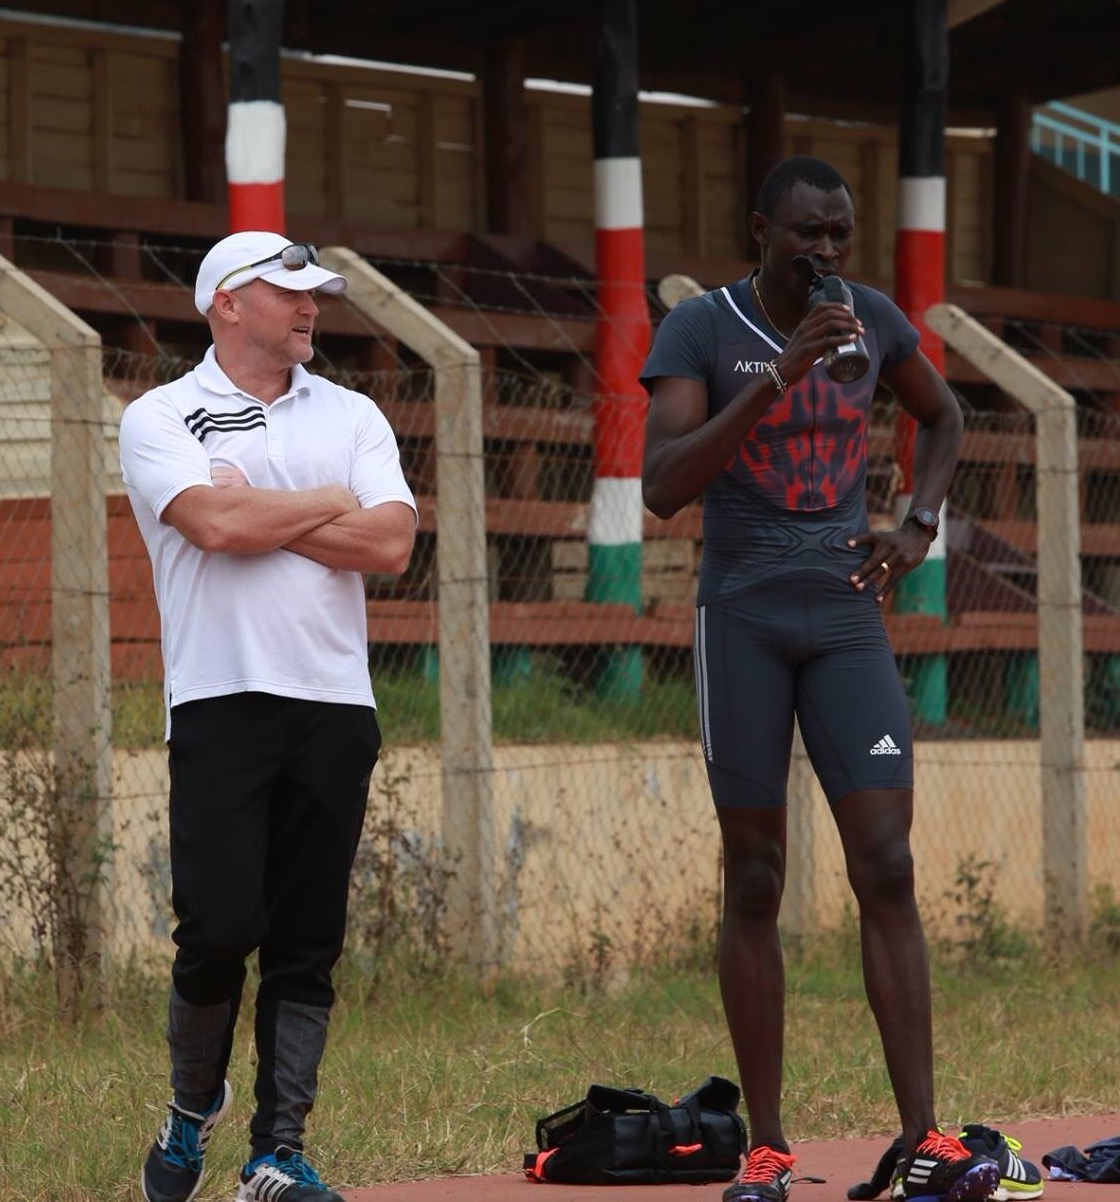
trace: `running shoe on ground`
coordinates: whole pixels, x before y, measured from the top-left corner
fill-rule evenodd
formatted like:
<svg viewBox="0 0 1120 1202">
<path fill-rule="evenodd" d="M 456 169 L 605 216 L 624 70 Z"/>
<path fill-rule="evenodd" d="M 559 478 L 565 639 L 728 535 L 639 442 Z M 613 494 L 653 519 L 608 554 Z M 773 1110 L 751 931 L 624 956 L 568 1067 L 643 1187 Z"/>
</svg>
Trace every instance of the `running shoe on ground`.
<svg viewBox="0 0 1120 1202">
<path fill-rule="evenodd" d="M 168 1106 L 168 1115 L 145 1161 L 141 1181 L 143 1197 L 148 1202 L 192 1202 L 201 1187 L 205 1151 L 215 1126 L 227 1113 L 232 1103 L 232 1090 L 227 1080 L 211 1106 L 201 1114 L 185 1110 L 172 1101 Z"/>
<path fill-rule="evenodd" d="M 959 1139 L 932 1130 L 912 1154 L 901 1161 L 892 1194 L 901 1186 L 902 1197 L 909 1199 L 932 1196 L 943 1198 L 950 1202 L 985 1202 L 994 1195 L 1000 1184 L 1000 1170 L 995 1160 L 988 1155 L 972 1153 Z"/>
<path fill-rule="evenodd" d="M 723 1202 L 788 1202 L 792 1179 L 792 1169 L 795 1159 L 791 1154 L 763 1145 L 752 1149 L 748 1155 L 746 1164 L 738 1179 L 726 1188 L 723 1194 Z"/>
<path fill-rule="evenodd" d="M 236 1202 L 344 1202 L 340 1195 L 327 1187 L 300 1152 L 281 1145 L 268 1155 L 250 1161 L 241 1172 L 241 1182 Z"/>
<path fill-rule="evenodd" d="M 1023 1145 L 1017 1140 L 1004 1134 L 997 1129 L 980 1124 L 971 1123 L 965 1125 L 959 1136 L 961 1143 L 971 1152 L 988 1156 L 995 1160 L 1000 1170 L 1000 1183 L 992 1197 L 998 1202 L 1009 1202 L 1014 1199 L 1027 1200 L 1039 1198 L 1043 1193 L 1043 1176 L 1037 1165 L 1019 1156 Z"/>
</svg>

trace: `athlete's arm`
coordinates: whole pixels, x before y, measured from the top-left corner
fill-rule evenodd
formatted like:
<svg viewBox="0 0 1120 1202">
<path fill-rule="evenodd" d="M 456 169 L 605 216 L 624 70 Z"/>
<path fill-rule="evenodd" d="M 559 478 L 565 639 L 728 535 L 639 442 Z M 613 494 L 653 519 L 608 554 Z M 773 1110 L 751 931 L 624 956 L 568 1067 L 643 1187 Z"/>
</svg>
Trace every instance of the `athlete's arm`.
<svg viewBox="0 0 1120 1202">
<path fill-rule="evenodd" d="M 702 494 L 709 484 L 721 473 L 747 433 L 769 407 L 779 393 L 768 375 L 756 377 L 722 410 L 707 421 L 708 404 L 707 387 L 703 382 L 681 377 L 658 377 L 654 384 L 647 419 L 642 478 L 642 494 L 645 505 L 658 516 L 666 519 Z"/>
<path fill-rule="evenodd" d="M 643 500 L 650 511 L 663 518 L 670 517 L 686 504 L 698 498 L 728 464 L 749 432 L 780 394 L 768 372 L 753 377 L 722 410 L 707 421 L 708 403 L 707 386 L 699 380 L 675 376 L 658 377 L 654 382 L 647 422 L 642 478 Z M 826 350 L 855 339 L 864 329 L 853 313 L 841 304 L 822 304 L 811 310 L 794 332 L 786 348 L 777 357 L 774 364 L 787 387 L 799 381 Z"/>
<path fill-rule="evenodd" d="M 963 416 L 955 395 L 919 348 L 900 363 L 885 365 L 880 377 L 902 406 L 918 423 L 915 457 L 912 505 L 939 511 L 946 496 L 958 460 L 963 431 Z M 879 601 L 892 590 L 901 577 L 924 561 L 931 544 L 931 536 L 916 523 L 905 522 L 895 531 L 870 531 L 851 540 L 851 545 L 866 547 L 867 557 L 850 579 L 860 591 L 874 581 Z"/>
<path fill-rule="evenodd" d="M 368 573 L 400 575 L 408 566 L 414 542 L 417 523 L 415 511 L 405 502 L 389 501 L 382 504 L 349 512 L 319 526 L 285 544 L 286 549 L 305 556 L 331 568 Z"/>
<path fill-rule="evenodd" d="M 259 554 L 280 548 L 326 523 L 358 509 L 358 501 L 344 486 L 334 485 L 305 490 L 258 489 L 247 485 L 235 487 L 227 485 L 221 486 L 194 485 L 177 494 L 162 510 L 161 520 L 171 525 L 191 543 L 203 551 L 242 554 Z"/>
<path fill-rule="evenodd" d="M 958 461 L 963 433 L 963 416 L 955 395 L 925 355 L 919 349 L 900 363 L 884 368 L 881 378 L 902 406 L 919 423 L 915 452 L 913 505 L 938 511 L 945 499 Z"/>
</svg>

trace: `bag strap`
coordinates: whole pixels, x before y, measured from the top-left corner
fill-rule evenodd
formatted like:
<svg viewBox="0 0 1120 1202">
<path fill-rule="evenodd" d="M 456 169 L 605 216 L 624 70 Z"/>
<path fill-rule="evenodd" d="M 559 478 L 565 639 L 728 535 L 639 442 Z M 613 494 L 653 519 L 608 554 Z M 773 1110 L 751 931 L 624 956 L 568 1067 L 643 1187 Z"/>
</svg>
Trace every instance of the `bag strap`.
<svg viewBox="0 0 1120 1202">
<path fill-rule="evenodd" d="M 703 1147 L 705 1136 L 701 1111 L 718 1111 L 730 1114 L 738 1120 L 739 1116 L 735 1109 L 739 1104 L 739 1087 L 724 1077 L 709 1077 L 689 1093 L 674 1102 L 674 1106 L 683 1107 L 689 1114 L 689 1123 L 701 1143 L 690 1145 L 694 1149 Z"/>
<path fill-rule="evenodd" d="M 691 1127 L 700 1143 L 682 1146 L 682 1150 L 673 1154 L 680 1155 L 690 1154 L 684 1148 L 696 1151 L 713 1140 L 714 1134 L 710 1129 L 706 1129 L 700 1111 L 717 1112 L 729 1115 L 740 1129 L 741 1139 L 745 1139 L 745 1128 L 737 1110 L 740 1093 L 738 1086 L 724 1078 L 712 1076 L 705 1079 L 699 1087 L 678 1100 L 675 1105 L 687 1110 Z"/>
<path fill-rule="evenodd" d="M 656 1125 L 652 1120 L 649 1125 L 649 1134 L 653 1164 L 661 1171 L 671 1171 L 672 1158 L 691 1154 L 703 1145 L 689 1144 L 679 1144 L 671 1107 L 655 1098 L 656 1108 L 652 1117 L 656 1117 Z M 699 1134 L 698 1116 L 690 1115 L 693 1129 Z"/>
<path fill-rule="evenodd" d="M 681 1098 L 678 1104 L 687 1106 L 694 1098 L 698 1108 L 736 1111 L 740 1098 L 740 1089 L 733 1081 L 717 1076 L 708 1076 L 695 1090 Z"/>
<path fill-rule="evenodd" d="M 657 1097 L 636 1088 L 622 1088 L 594 1084 L 589 1088 L 586 1098 L 587 1105 L 601 1112 L 616 1113 L 626 1113 L 636 1111 L 655 1111 L 657 1107 L 665 1105 Z"/>
<path fill-rule="evenodd" d="M 559 1150 L 557 1147 L 534 1154 L 530 1153 L 524 1155 L 523 1165 L 525 1176 L 531 1181 L 540 1183 L 547 1180 L 546 1166 L 551 1157 Z"/>
</svg>

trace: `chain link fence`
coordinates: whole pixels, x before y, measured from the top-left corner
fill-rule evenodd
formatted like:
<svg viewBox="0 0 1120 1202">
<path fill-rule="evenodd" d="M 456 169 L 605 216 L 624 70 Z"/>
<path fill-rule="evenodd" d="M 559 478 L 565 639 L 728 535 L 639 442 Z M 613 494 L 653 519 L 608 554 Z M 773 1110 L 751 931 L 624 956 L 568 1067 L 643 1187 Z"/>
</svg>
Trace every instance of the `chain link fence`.
<svg viewBox="0 0 1120 1202">
<path fill-rule="evenodd" d="M 447 433 L 436 403 L 438 372 L 376 315 L 347 299 L 323 298 L 315 369 L 374 398 L 391 420 L 422 517 L 413 563 L 400 579 L 369 578 L 370 664 L 386 744 L 355 873 L 351 947 L 374 970 L 394 946 L 435 960 L 446 952 L 459 877 L 479 871 L 474 900 L 487 911 L 489 962 L 558 974 L 610 976 L 709 944 L 719 916 L 719 842 L 698 744 L 691 661 L 692 610 L 701 537 L 698 506 L 664 522 L 644 514 L 638 605 L 588 599 L 588 532 L 595 485 L 597 299 L 591 272 L 572 261 L 499 266 L 496 254 L 484 263 L 377 261 L 376 268 L 479 351 L 482 404 L 477 454 L 466 456 L 484 484 L 475 501 L 451 495 L 437 444 Z M 1038 679 L 1036 481 L 1033 418 L 951 357 L 949 374 L 967 415 L 964 455 L 949 498 L 944 615 L 887 614 L 916 712 L 918 790 L 914 839 L 922 904 L 935 933 L 949 938 L 983 904 L 1028 927 L 1042 923 L 1044 882 L 1038 728 L 1047 700 Z M 192 305 L 191 284 L 204 247 L 140 241 L 138 276 L 123 280 L 104 271 L 111 247 L 61 231 L 57 237 L 16 241 L 16 263 L 47 290 L 77 306 L 102 336 L 97 472 L 105 497 L 66 502 L 73 512 L 104 514 L 105 550 L 83 533 L 68 553 L 105 557 L 112 723 L 111 787 L 76 790 L 84 822 L 96 818 L 74 895 L 97 926 L 99 955 L 167 955 L 170 921 L 159 631 L 147 558 L 120 483 L 114 435 L 125 403 L 190 368 L 209 342 Z M 0 334 L 0 415 L 3 654 L 0 942 L 7 953 L 57 956 L 59 876 L 47 867 L 69 812 L 57 805 L 57 581 L 52 584 L 52 528 L 61 517 L 49 449 L 60 424 L 87 423 L 59 401 L 79 383 L 51 381 L 51 351 L 6 307 Z M 1120 744 L 1120 367 L 1112 356 L 1119 333 L 1000 317 L 998 331 L 1053 374 L 1078 402 L 1082 492 L 1088 857 L 1084 887 L 1102 907 L 1120 884 L 1120 821 L 1114 804 Z M 487 746 L 480 842 L 472 851 L 446 835 L 457 786 L 448 778 L 443 622 L 462 617 L 439 603 L 450 579 L 440 560 L 440 523 L 463 506 L 478 539 L 489 612 L 466 635 L 489 656 L 485 698 L 468 699 L 463 737 Z M 795 757 L 791 783 L 791 862 L 787 921 L 801 931 L 843 922 L 848 889 L 832 820 L 803 759 Z M 876 407 L 870 441 L 869 499 L 874 521 L 888 523 L 898 476 L 893 466 L 894 407 L 886 395 Z M 944 683 L 943 710 L 924 711 L 920 682 L 934 661 Z M 636 688 L 605 687 L 621 654 L 641 666 Z"/>
</svg>

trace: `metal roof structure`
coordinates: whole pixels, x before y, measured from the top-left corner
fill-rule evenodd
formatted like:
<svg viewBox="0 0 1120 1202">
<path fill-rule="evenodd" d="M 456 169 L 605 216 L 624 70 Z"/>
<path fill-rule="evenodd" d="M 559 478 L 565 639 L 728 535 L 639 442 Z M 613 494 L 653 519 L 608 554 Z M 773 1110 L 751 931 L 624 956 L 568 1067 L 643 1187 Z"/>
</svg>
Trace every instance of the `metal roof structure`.
<svg viewBox="0 0 1120 1202">
<path fill-rule="evenodd" d="M 843 6 L 832 0 L 772 0 L 768 3 L 637 0 L 641 87 L 678 92 L 734 103 L 744 101 L 759 77 L 778 72 L 783 78 L 788 111 L 851 120 L 891 121 L 903 90 L 905 4 L 900 0 L 862 0 Z M 319 0 L 286 0 L 284 45 L 292 50 L 396 62 L 481 74 L 491 51 L 509 39 L 522 40 L 526 76 L 590 83 L 599 3 L 594 0 L 569 0 L 561 5 L 533 0 L 489 0 L 471 5 L 458 0 L 350 0 L 330 5 Z M 949 123 L 992 123 L 1008 96 L 1034 104 L 1120 84 L 1120 2 L 1110 0 L 946 0 L 950 36 Z M 186 9 L 215 4 L 224 16 L 228 0 L 35 0 L 35 13 L 176 32 L 183 28 Z"/>
</svg>

